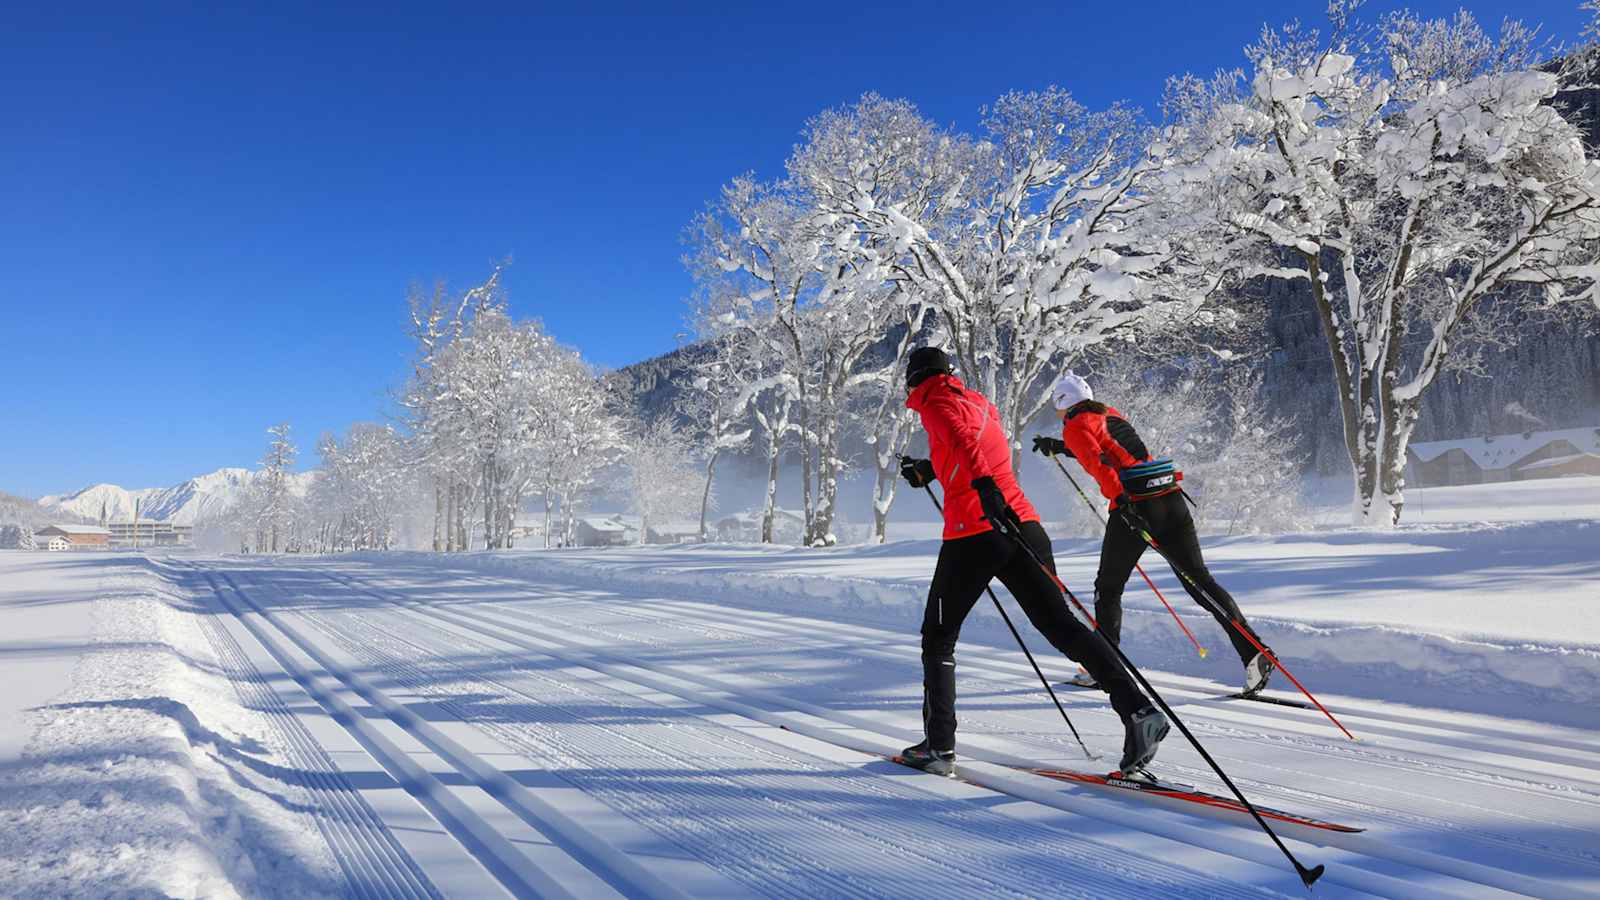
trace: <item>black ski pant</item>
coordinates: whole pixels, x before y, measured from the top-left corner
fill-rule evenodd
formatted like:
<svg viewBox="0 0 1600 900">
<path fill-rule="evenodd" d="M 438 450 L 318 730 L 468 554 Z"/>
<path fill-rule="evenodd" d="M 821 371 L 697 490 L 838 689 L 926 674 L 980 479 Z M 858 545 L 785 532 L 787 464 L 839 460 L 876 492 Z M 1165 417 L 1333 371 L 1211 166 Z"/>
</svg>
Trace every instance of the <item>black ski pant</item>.
<svg viewBox="0 0 1600 900">
<path fill-rule="evenodd" d="M 1254 645 L 1229 622 L 1230 618 L 1250 629 L 1234 599 L 1211 575 L 1204 562 L 1194 521 L 1181 491 L 1134 503 L 1133 509 L 1150 530 L 1150 534 L 1171 559 L 1175 571 L 1180 566 L 1196 584 L 1180 576 L 1180 581 L 1191 596 L 1218 621 L 1243 663 L 1247 664 L 1257 651 Z M 1121 600 L 1125 587 L 1147 544 L 1137 530 L 1126 520 L 1122 509 L 1109 514 L 1095 585 L 1095 615 L 1100 632 L 1113 643 L 1119 643 L 1122 617 Z M 1215 607 L 1202 599 L 1201 589 L 1215 601 Z"/>
<path fill-rule="evenodd" d="M 993 578 L 997 577 L 1011 593 L 1036 629 L 1058 650 L 1085 668 L 1110 695 L 1113 708 L 1125 721 L 1148 702 L 1105 639 L 1074 617 L 1055 582 L 1012 538 L 993 532 L 943 542 L 941 547 L 921 630 L 924 673 L 924 722 L 930 748 L 937 750 L 954 750 L 956 729 L 954 652 L 962 623 Z M 1022 524 L 1022 535 L 1037 556 L 1054 572 L 1053 554 L 1046 532 L 1036 521 Z"/>
</svg>

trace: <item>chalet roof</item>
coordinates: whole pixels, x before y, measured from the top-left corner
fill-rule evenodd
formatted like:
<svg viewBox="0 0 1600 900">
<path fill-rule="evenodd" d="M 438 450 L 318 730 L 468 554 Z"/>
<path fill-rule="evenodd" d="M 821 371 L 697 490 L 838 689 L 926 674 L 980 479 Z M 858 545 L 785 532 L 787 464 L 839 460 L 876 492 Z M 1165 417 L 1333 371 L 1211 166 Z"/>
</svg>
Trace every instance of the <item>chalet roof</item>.
<svg viewBox="0 0 1600 900">
<path fill-rule="evenodd" d="M 611 516 L 581 516 L 578 521 L 587 527 L 597 532 L 622 533 L 631 530 L 637 530 L 638 526 L 637 521 L 631 523 L 622 518 Z"/>
<path fill-rule="evenodd" d="M 759 508 L 728 515 L 718 520 L 719 526 L 728 526 L 739 523 L 752 524 L 759 524 L 763 518 L 763 512 Z M 802 512 L 775 507 L 774 512 L 775 520 L 787 520 L 793 522 L 803 522 L 804 518 Z"/>
<path fill-rule="evenodd" d="M 1581 427 L 1569 429 L 1429 442 L 1414 442 L 1409 445 L 1410 452 L 1423 462 L 1428 462 L 1453 449 L 1461 449 L 1482 469 L 1501 469 L 1506 468 L 1553 442 L 1560 440 L 1567 440 L 1581 453 L 1600 454 L 1600 427 Z"/>
<path fill-rule="evenodd" d="M 1583 459 L 1600 459 L 1600 454 L 1592 453 L 1578 453 L 1543 459 L 1521 467 L 1519 471 L 1530 471 L 1561 466 Z"/>
<path fill-rule="evenodd" d="M 683 520 L 669 520 L 667 521 L 650 523 L 650 530 L 659 534 L 691 534 L 698 535 L 700 528 L 699 521 Z"/>
<path fill-rule="evenodd" d="M 36 534 L 43 533 L 53 530 L 66 534 L 83 535 L 110 535 L 109 530 L 103 527 L 87 525 L 68 524 L 62 525 L 54 524 L 38 530 Z"/>
</svg>

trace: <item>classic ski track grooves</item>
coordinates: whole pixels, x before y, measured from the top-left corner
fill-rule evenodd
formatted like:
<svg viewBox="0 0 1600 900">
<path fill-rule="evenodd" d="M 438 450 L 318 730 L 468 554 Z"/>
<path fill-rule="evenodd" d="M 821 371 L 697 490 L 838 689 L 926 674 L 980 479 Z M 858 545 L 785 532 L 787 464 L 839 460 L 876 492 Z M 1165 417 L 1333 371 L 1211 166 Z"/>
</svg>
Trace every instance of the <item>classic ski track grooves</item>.
<svg viewBox="0 0 1600 900">
<path fill-rule="evenodd" d="M 1446 819 L 1314 790 L 1235 774 L 1235 781 L 1252 797 L 1276 795 L 1285 799 L 1277 805 L 1298 801 L 1326 807 L 1318 816 L 1335 819 L 1359 812 L 1365 822 L 1381 821 L 1400 826 L 1425 825 L 1436 830 L 1456 832 L 1476 842 L 1540 856 L 1568 865 L 1588 866 L 1600 873 L 1600 855 L 1574 848 L 1555 847 L 1515 836 L 1480 832 Z M 1444 764 L 1432 757 L 1427 764 L 1433 774 L 1493 784 L 1500 788 L 1531 793 L 1543 799 L 1594 804 L 1600 797 L 1567 784 L 1547 784 L 1493 776 L 1483 772 Z M 1415 770 L 1420 760 L 1397 753 L 1381 753 L 1368 743 L 1356 749 L 1337 742 L 1332 748 L 1295 739 L 1281 739 L 1291 750 L 1348 760 L 1358 752 L 1361 762 L 1403 772 Z M 711 613 L 698 618 L 703 628 L 679 623 L 677 627 L 696 635 L 707 636 L 704 628 L 723 629 L 725 633 L 776 642 L 779 638 L 756 625 L 720 621 Z M 974 671 L 989 673 L 1009 667 L 1006 662 L 989 659 L 976 647 L 964 656 L 969 688 L 981 695 L 984 682 L 971 679 Z M 1163 764 L 1162 773 L 1177 782 L 1208 782 L 1215 776 L 1208 768 L 1183 764 Z M 608 605 L 606 614 L 661 627 L 673 627 L 672 618 Z M 1449 799 L 1450 805 L 1537 825 L 1544 819 L 1502 808 L 1491 808 Z M 1208 719 L 1191 725 L 1214 734 L 1260 738 L 1254 732 Z M 546 621 L 604 636 L 635 640 L 596 623 L 574 623 L 546 615 Z M 1367 783 L 1368 791 L 1406 799 L 1439 799 L 1409 791 L 1398 785 Z M 897 659 L 905 654 L 864 644 L 828 648 Z M 1249 763 L 1257 773 L 1265 768 L 1303 779 L 1304 775 L 1291 768 L 1254 760 Z M 1235 771 L 1246 762 L 1213 748 L 1213 754 Z M 1202 700 L 1215 698 L 1181 685 L 1169 685 L 1167 689 Z M 1063 735 L 1058 742 L 1062 756 L 1071 757 L 1079 752 Z M 525 620 L 532 618 L 527 610 L 504 605 L 501 612 Z M 976 733 L 983 720 L 973 713 L 965 717 Z M 1205 709 L 1178 701 L 1191 713 Z M 1019 665 L 1014 668 L 1021 677 L 1031 674 Z M 784 627 L 784 623 L 764 622 L 771 627 Z M 800 641 L 823 647 L 821 641 Z M 996 733 L 1010 730 L 996 726 Z M 1001 682 L 987 682 L 1001 688 Z"/>
<path fill-rule="evenodd" d="M 217 595 L 305 689 L 339 721 L 403 786 L 515 896 L 574 898 L 568 887 L 554 880 L 434 777 L 369 724 L 361 714 L 317 683 L 321 677 L 331 677 L 370 704 L 474 784 L 624 896 L 687 900 L 687 895 L 583 829 L 494 766 L 476 756 L 407 709 L 338 664 L 280 616 L 253 600 L 226 571 L 219 574 L 246 610 L 235 608 L 221 592 Z M 293 659 L 264 628 L 251 620 L 250 614 L 260 617 L 321 668 L 324 675 L 306 670 Z"/>
<path fill-rule="evenodd" d="M 311 793 L 320 811 L 314 818 L 320 831 L 328 842 L 354 896 L 366 898 L 437 898 L 443 897 L 394 838 L 374 812 L 273 689 L 214 615 L 199 616 L 203 629 L 242 705 L 265 714 L 284 742 L 289 767 L 298 771 L 300 783 Z M 185 570 L 204 579 L 205 585 L 192 585 L 220 613 L 228 613 L 213 575 L 197 568 Z"/>
<path fill-rule="evenodd" d="M 1543 798 L 1556 798 L 1600 806 L 1600 795 L 1567 782 L 1555 783 L 1509 778 L 1455 765 L 1449 757 L 1423 752 L 1413 755 L 1377 750 L 1369 743 L 1355 747 L 1342 742 L 1330 744 L 1313 737 L 1262 735 L 1243 726 L 1253 721 L 1283 725 L 1283 720 L 1264 710 L 1226 711 L 1220 717 L 1213 706 L 1198 706 L 1191 702 L 1217 700 L 1215 696 L 1186 686 L 1170 684 L 1164 688 L 1167 696 L 1192 716 L 1200 716 L 1193 724 L 1213 734 L 1245 736 L 1278 742 L 1297 752 L 1328 757 L 1342 761 L 1354 760 L 1401 770 L 1415 769 L 1419 765 L 1427 765 L 1434 774 L 1468 781 L 1492 783 L 1503 788 L 1527 791 Z M 546 615 L 546 619 L 603 637 L 628 640 L 672 652 L 676 651 L 655 641 L 630 635 L 621 635 L 601 624 L 568 622 Z M 1019 674 L 1032 674 L 1025 669 L 987 658 L 981 649 L 964 654 L 964 671 L 990 672 L 1010 669 Z M 913 651 L 859 647 L 856 652 L 899 661 Z M 525 619 L 531 618 L 527 611 L 507 606 L 504 612 Z M 1394 787 L 1373 785 L 1374 789 L 1386 790 L 1405 796 L 1405 792 Z M 1572 762 L 1555 763 L 1571 769 Z M 793 650 L 795 642 L 783 646 Z M 1329 800 L 1338 802 L 1340 798 L 1329 796 Z"/>
<path fill-rule="evenodd" d="M 765 619 L 759 624 L 719 620 L 714 612 L 693 608 L 692 604 L 674 604 L 673 613 L 694 616 L 705 628 L 722 629 L 722 633 L 792 649 L 797 643 L 794 633 L 804 633 L 802 627 Z M 1206 719 L 1206 725 L 1222 733 L 1242 733 L 1239 723 L 1211 718 L 1207 707 L 1194 705 L 1220 698 L 1188 685 L 1166 681 L 1158 676 L 1150 679 L 1168 692 L 1181 694 L 1190 699 L 1175 703 Z M 964 671 L 997 672 L 1031 674 L 1031 670 L 1016 662 L 996 659 L 979 644 L 964 654 Z M 915 650 L 882 649 L 881 641 L 845 644 L 799 639 L 798 643 L 837 651 L 854 652 L 897 660 L 914 659 Z M 607 614 L 659 627 L 676 628 L 705 637 L 708 632 L 670 617 L 618 607 L 607 607 Z M 1588 802 L 1600 807 L 1600 792 L 1591 792 L 1567 783 L 1526 782 L 1526 788 L 1546 797 L 1553 791 L 1568 793 L 1575 802 Z M 1547 759 L 1553 765 L 1600 769 L 1600 755 L 1590 746 L 1563 759 Z M 1308 743 L 1297 738 L 1286 739 L 1299 749 L 1353 753 L 1343 741 Z M 1377 754 L 1370 742 L 1361 745 L 1360 756 L 1364 761 L 1380 755 L 1411 768 L 1420 761 L 1397 753 Z M 1456 768 L 1455 776 L 1490 781 L 1502 787 L 1516 787 L 1512 779 L 1488 776 L 1479 770 Z M 1436 732 L 1455 731 L 1465 737 L 1471 734 L 1433 723 L 1418 723 L 1412 726 Z M 1279 723 L 1283 719 L 1262 710 L 1250 710 L 1251 715 Z M 1429 758 L 1430 767 L 1448 767 L 1448 757 Z M 1481 748 L 1453 740 L 1449 744 L 1475 750 Z M 602 627 L 592 622 L 582 626 L 592 631 Z M 526 612 L 507 606 L 508 611 L 526 617 Z M 1499 734 L 1483 736 L 1499 744 Z M 1401 733 L 1402 737 L 1415 740 L 1418 736 Z M 791 633 L 779 634 L 763 627 Z M 1062 694 L 1064 700 L 1075 694 Z M 1090 694 L 1097 702 L 1100 695 Z"/>
<path fill-rule="evenodd" d="M 1493 752 L 1511 755 L 1515 762 L 1538 760 L 1557 766 L 1594 770 L 1600 767 L 1600 757 L 1592 746 L 1557 740 L 1552 747 L 1571 753 L 1541 755 L 1550 748 L 1527 746 L 1526 736 L 1470 730 L 1455 724 L 1442 724 L 1421 718 L 1410 719 L 1393 713 L 1374 714 L 1358 708 L 1340 709 L 1342 717 L 1360 725 L 1367 734 L 1414 739 L 1417 728 L 1436 736 L 1435 743 L 1482 752 L 1487 741 Z M 779 621 L 765 614 L 755 614 L 759 621 L 732 622 L 718 617 L 718 612 L 690 602 L 675 602 L 673 615 L 688 614 L 708 628 L 719 629 L 731 635 L 770 641 L 792 649 L 794 642 L 792 635 L 807 633 L 803 624 Z M 678 620 L 645 611 L 608 607 L 610 614 L 709 636 L 705 632 Z M 1158 675 L 1150 680 L 1167 693 L 1176 692 L 1195 702 L 1221 701 L 1222 697 Z M 914 653 L 914 646 L 905 652 L 878 649 L 883 645 L 864 635 L 857 645 L 828 644 L 829 649 L 855 650 L 872 655 L 887 656 Z M 965 655 L 989 666 L 1030 672 L 1024 665 L 986 659 L 980 650 Z M 1258 709 L 1240 707 L 1239 712 L 1280 722 L 1284 719 Z M 1209 717 L 1218 711 L 1180 700 L 1179 704 Z M 1288 713 L 1289 721 L 1303 720 L 1321 728 L 1321 718 Z M 1600 789 L 1600 776 L 1592 776 L 1589 781 Z M 781 630 L 789 634 L 779 635 L 761 628 Z M 1343 748 L 1347 743 L 1338 740 L 1330 745 Z M 858 629 L 866 626 L 843 626 Z M 1537 784 L 1542 790 L 1549 785 Z"/>
<path fill-rule="evenodd" d="M 1526 895 L 1530 879 L 1524 875 L 1426 851 L 1395 846 L 1373 835 L 1334 833 L 1275 822 L 1274 827 L 1283 837 L 1350 851 L 1355 854 L 1388 861 L 1482 886 Z M 839 727 L 885 735 L 879 722 L 775 696 L 758 689 L 746 689 L 737 693 L 788 707 Z M 456 609 L 454 615 L 473 617 L 490 625 L 565 647 L 565 651 L 553 651 L 553 655 L 584 665 L 602 665 L 573 658 L 574 651 L 612 659 L 608 654 L 483 613 L 469 613 Z M 1397 885 L 1387 882 L 1391 876 L 1357 870 L 1330 859 L 1325 879 L 1379 894 L 1393 894 Z M 827 742 L 840 743 L 838 736 L 819 732 L 815 725 L 797 725 L 783 716 L 730 700 L 704 698 L 704 702 L 720 704 L 756 719 L 770 721 Z M 693 682 L 705 688 L 729 694 L 737 692 L 712 678 L 679 670 L 662 670 L 643 661 L 615 662 L 659 675 Z M 1181 839 L 1206 848 L 1260 862 L 1281 865 L 1274 849 L 1263 843 L 1258 855 L 1245 855 L 1235 846 L 1185 837 Z M 1032 762 L 996 751 L 984 751 L 981 757 L 969 756 L 972 760 L 990 759 L 1002 766 L 1028 768 Z M 1540 882 L 1537 896 L 1582 898 L 1588 895 L 1548 882 Z M 1069 794 L 1057 793 L 1052 800 L 1038 801 L 1070 811 L 1103 817 L 1073 804 Z M 697 699 L 693 693 L 662 687 L 688 699 Z M 1236 813 L 1218 813 L 1215 817 L 1234 822 Z M 1416 892 L 1419 886 L 1402 881 L 1404 892 Z M 1237 824 L 1248 833 L 1250 825 L 1246 820 Z M 1125 802 L 1105 797 L 1105 803 L 1120 804 Z M 435 610 L 424 611 L 448 619 Z M 1175 800 L 1171 804 L 1194 805 Z M 968 774 L 975 774 L 969 761 Z M 1131 827 L 1141 827 L 1135 819 Z"/>
<path fill-rule="evenodd" d="M 1161 677 L 1151 677 L 1175 705 L 1182 706 L 1190 717 L 1200 716 L 1199 726 L 1211 732 L 1262 737 L 1244 726 L 1254 721 L 1270 722 L 1281 727 L 1287 721 L 1311 721 L 1305 716 L 1279 716 L 1264 709 L 1218 709 L 1213 701 L 1220 700 L 1215 695 L 1185 684 L 1167 681 Z M 1519 780 L 1463 767 L 1446 756 L 1418 751 L 1435 774 L 1499 786 L 1508 790 L 1524 790 L 1546 799 L 1554 799 L 1561 793 L 1563 799 L 1600 806 L 1600 794 L 1566 780 L 1555 783 L 1524 778 Z M 1395 769 L 1412 769 L 1423 762 L 1418 757 L 1375 749 L 1371 743 L 1355 746 L 1339 741 L 1324 741 L 1314 737 L 1276 737 L 1270 734 L 1267 740 L 1275 740 L 1299 753 L 1319 754 L 1343 761 L 1358 759 L 1366 764 L 1386 765 Z M 1032 672 L 1024 666 L 990 658 L 984 650 L 974 647 L 965 654 L 965 671 L 993 671 L 997 669 L 1029 676 Z M 715 620 L 714 615 L 701 614 L 705 628 L 724 628 L 726 633 L 741 634 L 794 650 L 795 641 L 782 641 L 781 637 L 757 631 L 758 627 Z M 882 643 L 863 642 L 858 645 L 825 645 L 828 650 L 848 650 L 875 657 L 905 660 L 915 654 L 915 646 L 908 649 L 883 649 Z M 1589 751 L 1586 759 L 1547 759 L 1550 765 L 1567 769 L 1600 769 L 1600 754 Z M 610 614 L 671 628 L 668 620 L 659 620 L 651 613 L 641 613 L 618 609 L 607 609 Z M 1507 754 L 1507 749 L 1495 748 L 1488 751 L 1466 740 L 1456 739 L 1441 742 L 1480 753 Z M 1391 729 L 1370 729 L 1374 733 L 1380 732 L 1400 740 L 1417 741 L 1416 733 L 1405 732 Z M 1558 775 L 1540 770 L 1538 765 L 1522 765 L 1530 774 L 1544 777 L 1573 778 L 1573 775 Z M 585 623 L 580 627 L 589 629 L 590 633 L 605 633 L 600 625 Z M 763 620 L 763 625 L 781 629 L 790 629 L 783 623 Z M 678 624 L 691 633 L 707 636 L 702 630 Z M 1443 733 L 1443 727 L 1431 724 L 1418 726 Z M 1376 788 L 1406 795 L 1392 786 L 1373 786 Z M 1346 805 L 1344 799 L 1328 796 L 1327 800 Z M 509 607 L 517 616 L 526 614 Z M 1595 785 L 1600 786 L 1600 778 L 1594 778 Z M 688 610 L 691 616 L 699 610 Z M 1311 725 L 1320 725 L 1320 721 L 1314 721 Z"/>
<path fill-rule="evenodd" d="M 1371 704 L 1359 698 L 1344 698 L 1336 710 L 1343 719 L 1360 723 L 1364 731 L 1375 733 L 1386 725 L 1426 729 L 1486 739 L 1514 753 L 1526 753 L 1526 735 L 1512 731 L 1457 722 L 1439 723 L 1421 716 L 1410 716 L 1392 709 L 1374 709 Z M 754 618 L 774 627 L 801 628 L 768 609 L 757 607 L 723 607 L 674 598 L 672 609 L 700 615 L 710 624 L 723 627 L 736 634 Z M 877 645 L 870 633 L 882 632 L 882 623 L 856 620 L 845 614 L 824 621 L 836 631 L 849 631 L 856 640 L 832 645 L 836 649 L 870 648 Z M 472 583 L 511 589 L 543 586 L 512 574 L 496 575 L 457 577 L 458 583 Z M 1540 742 L 1574 752 L 1579 759 L 1594 757 L 1594 745 L 1581 741 L 1556 738 Z M 1186 690 L 1202 701 L 1220 699 L 1216 694 L 1196 692 L 1194 686 L 1161 677 L 1159 673 L 1151 681 L 1164 690 Z M 614 595 L 620 590 L 616 584 L 602 583 L 581 589 L 588 594 Z M 716 619 L 717 615 L 728 609 L 735 609 L 746 618 L 737 623 Z M 1319 728 L 1331 726 L 1315 714 L 1305 718 Z M 575 569 L 570 575 L 572 584 L 584 583 L 584 575 Z M 647 589 L 672 594 L 675 589 L 641 585 Z M 543 572 L 557 583 L 562 583 L 558 574 Z M 620 607 L 612 610 L 620 614 L 637 613 Z M 819 621 L 813 616 L 799 616 L 804 622 Z M 677 623 L 680 629 L 695 630 L 685 623 Z M 1280 685 L 1285 692 L 1294 695 L 1292 687 Z M 1567 760 L 1550 759 L 1552 763 L 1571 762 Z M 677 588 L 677 593 L 687 592 L 690 588 Z M 1018 664 L 1019 671 L 1032 671 Z"/>
<path fill-rule="evenodd" d="M 919 865 L 960 877 L 981 887 L 984 896 L 1059 894 L 1065 885 L 1086 895 L 1105 895 L 1106 889 L 1125 889 L 1133 868 L 1142 885 L 1182 892 L 1204 889 L 1209 896 L 1230 891 L 1253 896 L 1259 889 L 1216 882 L 1197 884 L 1204 876 L 1125 854 L 1116 856 L 1116 864 L 1105 864 L 1106 847 L 1047 824 L 1022 825 L 997 819 L 987 811 L 962 806 L 941 815 L 941 822 L 987 839 L 1002 831 L 1043 851 L 1042 836 L 1066 843 L 1071 866 L 1063 870 L 1034 869 L 1035 884 L 1019 885 L 994 880 L 991 861 L 981 848 L 945 843 L 933 854 L 894 836 L 815 814 L 802 805 L 783 800 L 777 785 L 749 775 L 736 780 L 703 771 L 704 754 L 679 747 L 667 756 L 693 774 L 669 800 L 699 802 L 695 815 L 704 820 L 714 810 L 730 827 L 715 829 L 719 867 L 735 866 L 751 888 L 766 894 L 810 898 L 825 884 L 827 897 L 883 897 L 883 892 L 853 883 L 848 871 L 872 871 L 886 854 L 920 860 Z M 684 733 L 695 726 L 675 720 L 674 728 L 661 732 L 667 736 L 712 738 L 728 746 L 733 756 L 769 763 L 780 780 L 792 780 L 797 772 L 809 770 L 833 782 L 846 777 L 853 794 L 869 794 L 892 801 L 918 792 L 857 770 L 810 762 L 790 748 L 751 738 L 708 721 L 697 736 Z M 773 804 L 821 829 L 852 839 L 854 864 L 841 867 L 841 857 L 811 858 L 795 866 L 804 849 L 788 841 L 777 847 L 757 826 L 771 821 L 759 814 Z M 413 650 L 437 654 L 439 649 L 388 630 L 357 615 L 341 614 L 342 625 L 322 616 L 327 634 L 365 651 L 363 655 L 398 683 L 420 688 L 431 680 L 417 667 L 341 629 L 354 625 L 409 645 Z M 608 732 L 609 743 L 562 744 L 557 750 L 590 767 L 613 763 L 619 746 L 637 756 L 644 750 L 657 759 L 668 749 L 659 744 L 641 745 L 639 739 Z M 526 725 L 494 726 L 496 733 L 534 757 L 550 755 L 556 735 L 543 731 L 530 735 Z M 560 711 L 563 722 L 582 723 L 583 715 L 516 687 L 508 680 L 471 672 L 471 676 L 538 703 L 541 723 Z M 653 790 L 648 780 L 607 792 L 602 799 L 636 813 L 648 813 L 652 807 L 637 795 Z M 627 682 L 624 689 L 600 687 L 621 709 L 626 701 L 639 702 L 637 682 Z M 504 655 L 506 651 L 469 637 L 454 635 L 453 649 L 471 649 Z M 798 868 L 813 881 L 780 893 L 776 879 Z M 1098 887 L 1085 881 L 1083 867 L 1097 865 L 1116 881 Z M 523 669 L 515 674 L 571 691 L 573 683 Z M 690 699 L 692 715 L 700 719 L 720 713 Z M 428 629 L 429 638 L 440 641 L 446 632 Z M 786 855 L 788 859 L 781 868 L 769 860 Z M 463 669 L 440 654 L 439 662 Z M 342 586 L 357 588 L 335 577 Z M 616 678 L 600 673 L 606 682 Z"/>
<path fill-rule="evenodd" d="M 452 604 L 447 612 L 340 573 L 333 579 L 412 612 L 472 629 L 522 648 L 710 706 L 714 706 L 834 744 L 875 754 L 896 743 L 879 723 L 777 696 L 760 689 L 736 690 L 707 676 L 676 670 L 664 670 L 638 660 L 620 660 L 607 653 L 492 614 Z M 1452 891 L 1430 880 L 1425 889 L 1414 881 L 1352 867 L 1348 860 L 1330 859 L 1326 879 L 1362 891 L 1384 895 L 1474 893 L 1493 888 L 1524 896 L 1531 881 L 1522 875 L 1421 850 L 1393 846 L 1367 836 L 1330 833 L 1283 824 L 1277 830 L 1287 838 L 1292 837 L 1449 878 L 1476 887 Z M 1257 842 L 1233 832 L 1227 840 L 1218 839 L 1213 829 L 1163 820 L 1161 834 L 1210 850 L 1271 866 L 1282 866 L 1281 856 L 1263 838 Z M 1129 814 L 1124 801 L 1107 798 L 1085 798 L 1073 790 L 1019 794 L 1016 788 L 992 787 L 998 790 L 1061 809 L 1137 828 L 1146 827 L 1136 815 Z M 869 750 L 840 739 L 839 729 L 856 730 L 883 737 L 884 745 Z M 736 700 L 735 695 L 792 709 L 816 721 L 804 721 Z M 1539 896 L 1578 898 L 1587 895 L 1545 881 L 1539 885 Z M 983 754 L 1001 765 L 1027 767 L 1031 762 L 993 751 Z M 994 785 L 1014 779 L 982 773 Z M 687 689 L 671 681 L 689 681 L 698 687 Z M 541 642 L 544 646 L 525 643 L 518 635 Z M 494 603 L 499 614 L 508 608 Z"/>
</svg>

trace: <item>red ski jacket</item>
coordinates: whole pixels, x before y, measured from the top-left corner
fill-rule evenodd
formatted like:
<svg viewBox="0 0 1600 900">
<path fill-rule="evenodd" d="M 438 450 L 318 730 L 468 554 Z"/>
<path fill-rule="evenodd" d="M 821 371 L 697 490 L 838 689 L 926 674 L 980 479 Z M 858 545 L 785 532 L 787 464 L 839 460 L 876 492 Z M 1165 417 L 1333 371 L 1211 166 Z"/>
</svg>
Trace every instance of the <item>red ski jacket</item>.
<svg viewBox="0 0 1600 900">
<path fill-rule="evenodd" d="M 951 540 L 991 531 L 993 527 L 983 518 L 981 503 L 970 482 L 985 475 L 993 478 L 1008 503 L 1022 521 L 1039 521 L 1038 514 L 1023 494 L 1011 468 L 1011 447 L 1000 423 L 998 410 L 981 394 L 967 388 L 953 375 L 935 375 L 911 391 L 906 405 L 920 415 L 929 440 L 930 455 L 936 476 L 944 487 L 944 540 Z"/>
<path fill-rule="evenodd" d="M 1062 440 L 1082 466 L 1097 482 L 1103 495 L 1112 502 L 1112 509 L 1118 508 L 1116 501 L 1124 492 L 1118 473 L 1122 469 L 1151 459 L 1143 441 L 1115 408 L 1107 407 L 1104 413 L 1086 409 L 1069 413 L 1063 424 Z"/>
</svg>

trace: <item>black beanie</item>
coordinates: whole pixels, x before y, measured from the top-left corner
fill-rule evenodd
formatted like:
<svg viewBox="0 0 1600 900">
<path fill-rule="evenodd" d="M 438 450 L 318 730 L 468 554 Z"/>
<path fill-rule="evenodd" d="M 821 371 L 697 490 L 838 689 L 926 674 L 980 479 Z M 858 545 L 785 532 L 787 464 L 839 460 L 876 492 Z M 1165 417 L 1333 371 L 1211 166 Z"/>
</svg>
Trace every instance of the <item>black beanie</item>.
<svg viewBox="0 0 1600 900">
<path fill-rule="evenodd" d="M 950 358 L 942 349 L 935 347 L 918 347 L 909 355 L 907 367 L 907 388 L 914 388 L 932 376 L 954 372 L 954 368 Z"/>
</svg>

